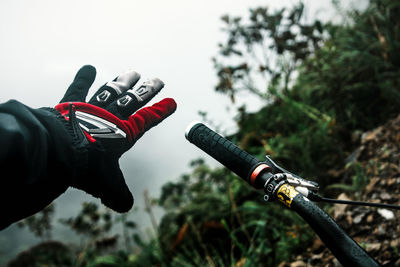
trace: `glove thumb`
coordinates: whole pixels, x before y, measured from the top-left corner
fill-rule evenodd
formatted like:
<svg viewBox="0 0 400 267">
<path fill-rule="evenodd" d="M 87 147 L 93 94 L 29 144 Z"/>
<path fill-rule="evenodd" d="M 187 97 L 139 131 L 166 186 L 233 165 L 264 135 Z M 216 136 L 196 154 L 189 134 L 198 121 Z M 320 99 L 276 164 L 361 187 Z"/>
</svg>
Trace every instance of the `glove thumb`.
<svg viewBox="0 0 400 267">
<path fill-rule="evenodd" d="M 134 201 L 133 195 L 126 184 L 124 177 L 119 167 L 118 161 L 114 160 L 113 164 L 102 165 L 106 167 L 97 175 L 101 186 L 103 189 L 100 194 L 100 198 L 103 204 L 115 211 L 122 213 L 127 212 L 132 208 Z"/>
</svg>

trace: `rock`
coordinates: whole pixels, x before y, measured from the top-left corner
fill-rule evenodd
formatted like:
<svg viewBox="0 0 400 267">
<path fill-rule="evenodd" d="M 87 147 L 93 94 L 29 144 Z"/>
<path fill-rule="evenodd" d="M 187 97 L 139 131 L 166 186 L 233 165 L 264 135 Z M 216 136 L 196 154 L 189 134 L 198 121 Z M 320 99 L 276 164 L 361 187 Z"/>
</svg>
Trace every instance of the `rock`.
<svg viewBox="0 0 400 267">
<path fill-rule="evenodd" d="M 376 130 L 363 133 L 361 137 L 361 143 L 364 144 L 375 139 L 376 139 L 377 135 L 381 133 L 382 129 L 382 127 L 380 127 L 376 129 Z"/>
<path fill-rule="evenodd" d="M 373 193 L 371 197 L 371 201 L 375 203 L 379 203 L 382 201 L 378 200 L 379 195 L 377 193 Z"/>
<path fill-rule="evenodd" d="M 325 246 L 321 240 L 322 239 L 316 238 L 314 241 L 314 242 L 311 248 L 313 252 L 314 253 L 318 253 L 322 252 L 325 248 Z"/>
<path fill-rule="evenodd" d="M 386 234 L 386 232 L 383 226 L 381 225 L 374 229 L 373 233 L 372 231 L 372 234 L 377 236 L 381 236 Z"/>
<path fill-rule="evenodd" d="M 370 243 L 366 245 L 366 250 L 367 252 L 378 251 L 381 249 L 381 243 Z"/>
<path fill-rule="evenodd" d="M 339 219 L 340 217 L 344 216 L 347 205 L 339 204 L 335 204 L 334 207 L 334 214 L 333 216 L 335 220 Z M 345 193 L 341 193 L 338 197 L 337 199 L 342 200 L 351 200 Z"/>
<path fill-rule="evenodd" d="M 311 257 L 311 260 L 318 260 L 322 259 L 323 255 L 323 253 L 319 253 L 321 254 L 316 254 Z"/>
<path fill-rule="evenodd" d="M 378 209 L 378 213 L 384 218 L 387 220 L 391 220 L 394 219 L 394 213 L 391 211 L 387 209 Z"/>
<path fill-rule="evenodd" d="M 365 189 L 366 193 L 368 193 L 372 192 L 375 187 L 375 186 L 380 179 L 381 178 L 376 177 L 373 177 L 370 181 L 368 185 L 367 185 Z"/>
<path fill-rule="evenodd" d="M 343 267 L 335 257 L 333 260 L 333 263 L 334 267 Z"/>
<path fill-rule="evenodd" d="M 380 194 L 380 199 L 385 200 L 390 200 L 391 198 L 391 196 L 386 192 L 384 192 Z"/>
<path fill-rule="evenodd" d="M 304 261 L 300 260 L 290 263 L 290 267 L 307 267 L 307 265 Z"/>
<path fill-rule="evenodd" d="M 396 164 L 391 163 L 390 166 L 392 169 L 398 173 L 400 173 L 400 167 Z"/>
<path fill-rule="evenodd" d="M 359 224 L 365 216 L 367 214 L 360 214 L 356 216 L 355 216 L 353 220 L 354 225 L 355 224 Z"/>
<path fill-rule="evenodd" d="M 347 212 L 346 218 L 346 222 L 347 222 L 349 226 L 351 226 L 353 222 L 353 219 L 350 212 Z"/>
<path fill-rule="evenodd" d="M 358 142 L 361 138 L 363 133 L 361 130 L 356 130 L 352 132 L 351 137 L 352 142 L 354 143 Z"/>
<path fill-rule="evenodd" d="M 309 263 L 312 265 L 320 265 L 322 261 L 323 257 L 323 253 L 319 253 L 321 254 L 316 254 L 312 255 L 311 259 Z"/>
<path fill-rule="evenodd" d="M 367 223 L 372 223 L 374 219 L 374 218 L 373 214 L 370 214 L 367 218 L 367 220 L 366 218 Z"/>
<path fill-rule="evenodd" d="M 395 247 L 393 248 L 398 248 L 400 244 L 400 239 L 395 239 L 391 241 L 390 242 L 390 246 Z"/>
<path fill-rule="evenodd" d="M 395 142 L 398 143 L 400 142 L 400 133 L 398 133 L 395 137 Z"/>
<path fill-rule="evenodd" d="M 388 186 L 391 186 L 395 184 L 397 179 L 395 178 L 390 178 L 392 179 L 388 179 Z"/>
</svg>

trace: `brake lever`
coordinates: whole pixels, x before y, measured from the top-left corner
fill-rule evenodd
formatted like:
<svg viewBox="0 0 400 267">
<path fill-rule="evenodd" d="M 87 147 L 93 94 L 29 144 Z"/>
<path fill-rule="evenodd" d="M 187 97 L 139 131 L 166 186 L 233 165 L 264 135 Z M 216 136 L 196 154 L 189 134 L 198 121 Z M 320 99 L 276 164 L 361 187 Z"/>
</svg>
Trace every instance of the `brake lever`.
<svg viewBox="0 0 400 267">
<path fill-rule="evenodd" d="M 307 197 L 311 193 L 316 194 L 320 186 L 316 182 L 307 180 L 295 174 L 288 171 L 277 164 L 268 156 L 266 156 L 265 163 L 270 166 L 273 175 L 265 184 L 264 189 L 267 194 L 263 197 L 267 201 L 272 200 L 274 193 L 279 186 L 285 183 L 292 185 L 298 192 Z"/>
</svg>

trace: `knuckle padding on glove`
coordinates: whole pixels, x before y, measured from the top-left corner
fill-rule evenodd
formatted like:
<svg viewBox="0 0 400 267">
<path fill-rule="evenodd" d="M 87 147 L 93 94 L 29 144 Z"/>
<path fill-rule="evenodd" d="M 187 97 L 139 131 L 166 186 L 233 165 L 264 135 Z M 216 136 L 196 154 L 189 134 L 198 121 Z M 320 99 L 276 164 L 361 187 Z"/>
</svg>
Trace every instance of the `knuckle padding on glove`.
<svg viewBox="0 0 400 267">
<path fill-rule="evenodd" d="M 127 134 L 128 140 L 131 142 L 133 138 L 132 133 L 128 127 L 129 127 L 125 121 L 121 120 L 113 114 L 105 110 L 104 109 L 94 105 L 82 102 L 71 102 L 73 103 L 65 102 L 67 103 L 62 103 L 56 106 L 55 109 L 59 111 L 63 116 L 68 116 L 69 108 L 70 105 L 73 104 L 75 108 L 76 111 L 79 111 L 87 113 L 92 114 L 100 118 L 104 119 L 113 123 L 116 125 Z"/>
<path fill-rule="evenodd" d="M 126 133 L 129 142 L 134 142 L 148 130 L 159 123 L 174 112 L 176 109 L 176 102 L 171 98 L 166 98 L 152 106 L 144 108 L 138 111 L 127 120 L 122 120 L 110 112 L 97 106 L 81 102 L 70 103 L 68 102 L 59 104 L 55 108 L 64 116 L 68 116 L 69 107 L 72 103 L 75 107 L 75 110 L 92 114 L 113 123 Z"/>
<path fill-rule="evenodd" d="M 95 105 L 99 107 L 104 108 L 108 106 L 113 100 L 114 99 L 118 97 L 118 93 L 112 88 L 106 85 L 103 85 L 90 100 L 88 103 L 91 104 Z"/>
<path fill-rule="evenodd" d="M 129 92 L 125 92 L 121 97 L 109 105 L 109 106 L 105 109 L 114 114 L 118 117 L 122 119 L 128 119 L 130 115 L 134 113 L 137 109 L 141 107 L 145 103 L 141 103 L 136 97 L 136 96 Z M 124 99 L 127 98 L 126 101 L 125 99 L 126 103 L 125 105 Z"/>
</svg>

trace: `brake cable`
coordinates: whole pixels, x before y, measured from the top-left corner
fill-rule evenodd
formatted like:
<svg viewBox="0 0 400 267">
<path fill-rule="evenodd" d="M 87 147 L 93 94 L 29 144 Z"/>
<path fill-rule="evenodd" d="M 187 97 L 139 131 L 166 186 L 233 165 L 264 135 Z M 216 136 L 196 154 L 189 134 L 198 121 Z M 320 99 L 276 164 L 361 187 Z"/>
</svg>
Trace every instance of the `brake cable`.
<svg viewBox="0 0 400 267">
<path fill-rule="evenodd" d="M 343 200 L 336 199 L 326 198 L 314 193 L 312 193 L 308 195 L 309 199 L 315 202 L 322 202 L 340 204 L 346 204 L 353 205 L 366 206 L 377 207 L 400 210 L 400 206 L 398 205 L 382 203 L 378 203 L 361 201 Z"/>
<path fill-rule="evenodd" d="M 301 177 L 286 170 L 279 166 L 268 156 L 266 156 L 266 163 L 272 168 L 274 173 L 266 183 L 266 185 L 273 179 L 277 183 L 286 182 L 291 185 L 294 186 L 297 191 L 310 200 L 316 202 L 320 202 L 340 204 L 344 204 L 364 206 L 378 207 L 391 209 L 395 209 L 400 210 L 400 206 L 398 205 L 382 203 L 378 203 L 361 201 L 346 200 L 342 200 L 327 198 L 321 196 L 317 193 L 319 186 L 316 182 L 307 180 Z M 266 191 L 267 195 L 263 198 L 267 201 L 269 201 L 272 195 L 267 192 Z"/>
</svg>

